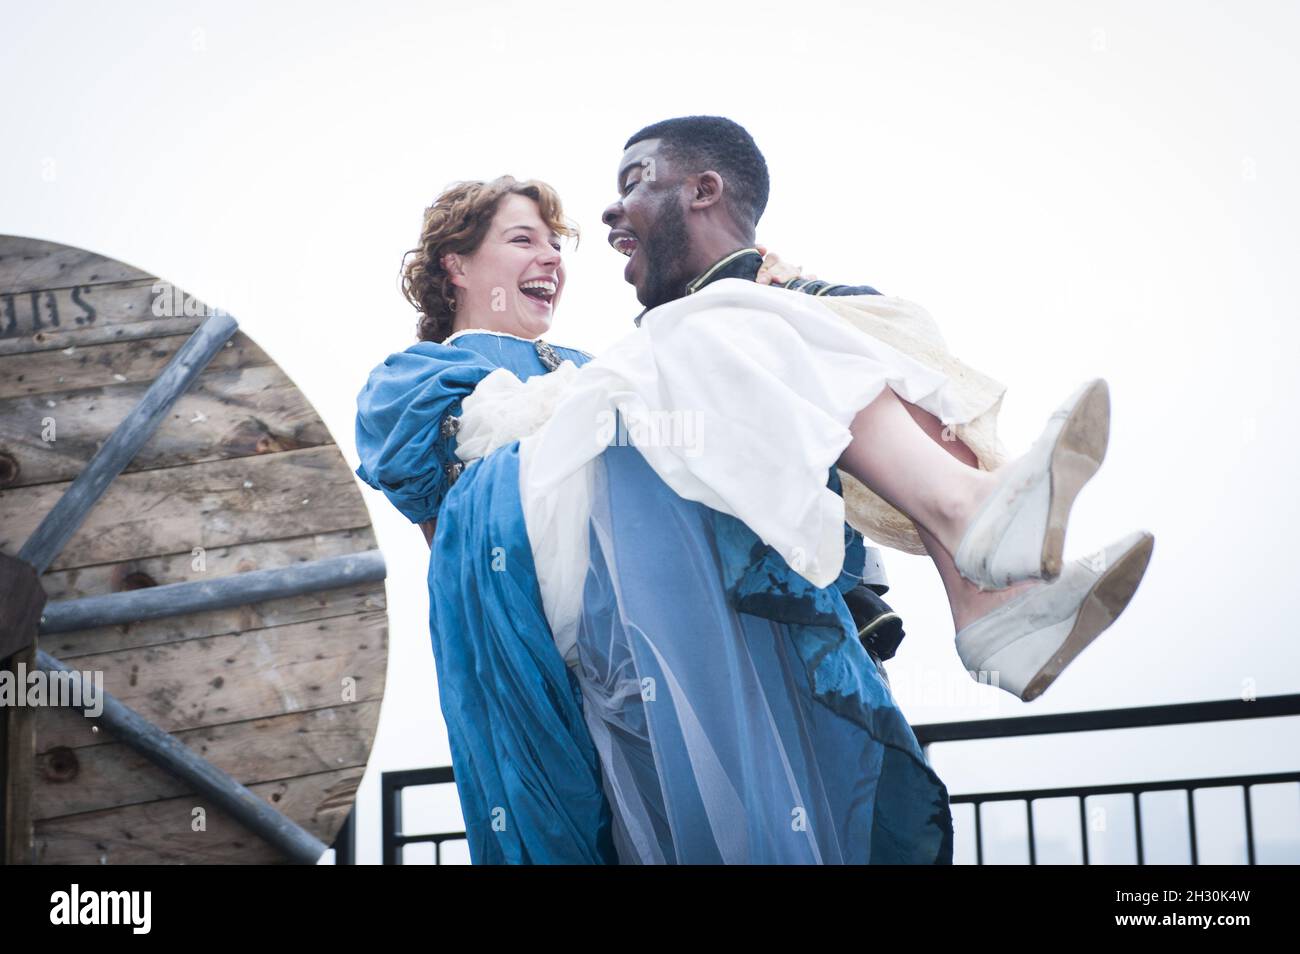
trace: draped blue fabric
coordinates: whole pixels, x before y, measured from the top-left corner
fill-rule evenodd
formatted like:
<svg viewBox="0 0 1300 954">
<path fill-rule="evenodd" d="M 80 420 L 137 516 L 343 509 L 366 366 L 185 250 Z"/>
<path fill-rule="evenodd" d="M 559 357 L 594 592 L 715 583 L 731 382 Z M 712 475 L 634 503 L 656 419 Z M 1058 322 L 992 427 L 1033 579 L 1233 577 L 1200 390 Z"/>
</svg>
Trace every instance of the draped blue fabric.
<svg viewBox="0 0 1300 954">
<path fill-rule="evenodd" d="M 519 497 L 517 442 L 470 464 L 449 489 L 442 466 L 455 459 L 454 439 L 441 436 L 440 423 L 488 372 L 506 366 L 522 379 L 546 371 L 529 341 L 474 333 L 448 346 L 421 342 L 375 369 L 357 401 L 358 474 L 415 523 L 438 516 L 429 572 L 430 622 L 439 688 L 473 863 L 951 863 L 952 829 L 946 789 L 927 763 L 879 671 L 859 642 L 842 594 L 858 582 L 865 553 L 861 536 L 846 525 L 845 572 L 829 587 L 812 587 L 738 520 L 676 496 L 632 447 L 612 445 L 598 460 L 576 671 L 562 661 L 545 618 Z M 555 348 L 562 358 L 585 364 L 583 352 Z M 840 490 L 833 468 L 827 486 Z"/>
<path fill-rule="evenodd" d="M 775 864 L 952 863 L 952 825 L 946 788 L 930 767 L 879 671 L 859 642 L 843 594 L 855 582 L 848 573 L 824 589 L 810 585 L 736 519 L 677 496 L 653 471 L 633 446 L 610 446 L 598 460 L 591 520 L 589 572 L 578 639 L 584 712 L 604 768 L 619 856 L 626 863 Z"/>
<path fill-rule="evenodd" d="M 412 523 L 438 517 L 428 574 L 431 632 L 439 692 L 472 863 L 477 864 L 611 864 L 617 862 L 610 836 L 610 809 L 602 791 L 600 767 L 584 723 L 576 679 L 561 658 L 542 610 L 533 560 L 519 503 L 517 442 L 469 465 L 449 490 L 442 466 L 456 460 L 454 438 L 439 434 L 443 414 L 460 415 L 462 399 L 494 368 L 507 367 L 522 379 L 547 371 L 529 342 L 483 334 L 460 336 L 452 346 L 423 342 L 390 357 L 373 372 L 358 398 L 356 438 L 361 464 L 356 474 L 387 497 Z M 589 360 L 582 352 L 556 347 L 559 356 L 581 364 Z"/>
</svg>

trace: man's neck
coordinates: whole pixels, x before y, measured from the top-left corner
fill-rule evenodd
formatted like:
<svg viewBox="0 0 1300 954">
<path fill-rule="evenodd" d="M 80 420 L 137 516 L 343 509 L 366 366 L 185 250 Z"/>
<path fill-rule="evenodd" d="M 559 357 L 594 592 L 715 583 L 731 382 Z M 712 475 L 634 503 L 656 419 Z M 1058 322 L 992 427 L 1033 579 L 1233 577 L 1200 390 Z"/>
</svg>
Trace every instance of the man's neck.
<svg viewBox="0 0 1300 954">
<path fill-rule="evenodd" d="M 678 298 L 690 295 L 714 281 L 724 278 L 733 277 L 754 281 L 762 261 L 762 256 L 753 245 L 732 245 L 728 251 L 715 259 L 704 269 L 692 279 L 684 284 Z M 651 309 L 645 308 L 633 321 L 639 328 L 643 316 Z"/>
</svg>

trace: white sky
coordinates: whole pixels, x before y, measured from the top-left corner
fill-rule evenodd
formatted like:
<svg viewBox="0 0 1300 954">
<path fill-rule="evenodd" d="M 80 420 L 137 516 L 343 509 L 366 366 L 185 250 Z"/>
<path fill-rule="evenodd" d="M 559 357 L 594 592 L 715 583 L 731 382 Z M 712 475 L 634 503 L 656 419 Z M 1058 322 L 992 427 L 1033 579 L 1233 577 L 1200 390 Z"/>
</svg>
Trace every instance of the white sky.
<svg viewBox="0 0 1300 954">
<path fill-rule="evenodd" d="M 1085 554 L 1140 526 L 1157 534 L 1153 564 L 1129 611 L 1039 700 L 1026 706 L 1000 690 L 976 686 L 960 668 L 940 581 L 927 560 L 890 551 L 885 556 L 908 636 L 889 673 L 912 723 L 1220 699 L 1300 691 L 1300 656 L 1294 647 L 1297 446 L 1288 412 L 1296 402 L 1300 129 L 1295 106 L 1299 9 L 1293 3 L 759 2 L 732 5 L 567 3 L 25 3 L 3 0 L 0 117 L 9 136 L 0 155 L 0 230 L 90 249 L 149 270 L 230 311 L 311 398 L 353 466 L 354 399 L 371 367 L 410 344 L 415 315 L 397 291 L 400 256 L 416 242 L 422 210 L 448 181 L 508 174 L 552 182 L 586 235 L 567 257 L 569 282 L 550 340 L 598 352 L 629 329 L 639 307 L 600 225 L 624 139 L 647 122 L 688 113 L 726 114 L 748 127 L 768 158 L 774 192 L 758 238 L 821 277 L 872 286 L 922 303 L 940 322 L 956 355 L 1008 384 L 1001 437 L 1018 454 L 1077 382 L 1099 374 L 1110 381 L 1115 412 L 1108 461 L 1075 506 L 1066 556 Z M 1295 720 L 1264 720 L 1225 726 L 936 746 L 931 758 L 952 792 L 1296 769 Z M 365 488 L 389 570 L 390 660 L 386 701 L 361 800 L 359 860 L 378 861 L 380 771 L 449 764 L 427 628 L 426 547 L 417 528 Z M 1240 806 L 1206 795 L 1201 854 L 1232 861 Z M 1300 856 L 1294 789 L 1256 828 L 1293 862 Z M 985 818 L 986 836 L 1013 839 L 1024 809 Z M 414 826 L 436 823 L 432 807 L 407 813 Z M 1176 846 L 1182 801 L 1167 816 Z M 959 813 L 958 860 L 969 846 Z"/>
</svg>

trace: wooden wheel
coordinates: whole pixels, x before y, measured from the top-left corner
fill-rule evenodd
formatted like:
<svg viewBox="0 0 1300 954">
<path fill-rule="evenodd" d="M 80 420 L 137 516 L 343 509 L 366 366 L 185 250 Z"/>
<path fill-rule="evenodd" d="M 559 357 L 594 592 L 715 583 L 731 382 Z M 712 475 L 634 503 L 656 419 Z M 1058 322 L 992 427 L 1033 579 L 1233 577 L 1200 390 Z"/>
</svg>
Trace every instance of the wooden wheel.
<svg viewBox="0 0 1300 954">
<path fill-rule="evenodd" d="M 351 469 L 310 404 L 275 363 L 233 323 L 148 273 L 82 250 L 27 238 L 0 235 L 0 583 L 0 652 L 12 688 L 21 669 L 54 678 L 58 665 L 101 678 L 119 707 L 90 719 L 79 708 L 15 704 L 3 705 L 4 855 L 16 863 L 301 863 L 332 842 L 351 809 L 375 733 L 385 683 L 387 631 L 383 562 Z"/>
</svg>

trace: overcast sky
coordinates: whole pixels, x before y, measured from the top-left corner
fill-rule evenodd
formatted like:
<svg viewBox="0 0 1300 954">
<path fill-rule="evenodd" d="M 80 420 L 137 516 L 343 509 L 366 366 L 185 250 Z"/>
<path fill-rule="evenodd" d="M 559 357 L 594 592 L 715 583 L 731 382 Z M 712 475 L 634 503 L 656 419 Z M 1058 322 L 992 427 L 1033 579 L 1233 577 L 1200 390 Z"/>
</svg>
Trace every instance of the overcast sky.
<svg viewBox="0 0 1300 954">
<path fill-rule="evenodd" d="M 731 5 L 568 3 L 2 3 L 0 231 L 80 246 L 146 269 L 231 312 L 309 396 L 354 467 L 354 401 L 371 367 L 411 344 L 415 313 L 398 293 L 399 260 L 417 238 L 422 210 L 449 181 L 509 174 L 553 183 L 583 231 L 550 341 L 598 352 L 626 332 L 640 308 L 600 224 L 625 138 L 648 122 L 689 113 L 726 114 L 751 130 L 770 165 L 773 192 L 758 238 L 822 278 L 870 285 L 923 304 L 938 319 L 956 355 L 1007 384 L 1001 438 L 1019 454 L 1078 382 L 1099 375 L 1110 381 L 1114 414 L 1108 459 L 1074 508 L 1066 556 L 1086 554 L 1140 526 L 1156 533 L 1153 563 L 1129 611 L 1031 705 L 969 680 L 956 656 L 943 590 L 929 560 L 886 550 L 892 603 L 909 633 L 888 671 L 912 724 L 1300 692 L 1295 563 L 1297 456 L 1290 410 L 1300 403 L 1296 372 L 1300 194 L 1299 9 L 1294 3 L 758 2 Z M 935 746 L 930 755 L 952 793 L 1296 769 L 1296 720 L 1260 720 L 1228 725 Z M 450 764 L 428 635 L 425 542 L 379 493 L 363 487 L 389 568 L 390 658 L 386 700 L 360 803 L 359 860 L 378 861 L 378 779 L 381 771 Z M 1294 788 L 1258 793 L 1256 831 L 1276 856 L 1300 861 L 1300 804 Z M 1238 795 L 1202 794 L 1201 860 L 1237 861 L 1241 821 Z M 1151 822 L 1152 847 L 1180 860 L 1181 795 Z M 423 810 L 408 810 L 411 827 L 457 823 L 455 797 L 443 797 Z M 1024 809 L 985 816 L 990 844 L 1015 841 Z M 969 818 L 958 811 L 958 860 L 969 856 Z M 1046 839 L 1078 830 L 1069 812 Z"/>
</svg>

